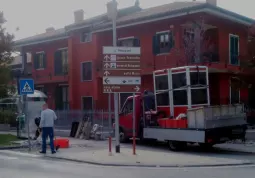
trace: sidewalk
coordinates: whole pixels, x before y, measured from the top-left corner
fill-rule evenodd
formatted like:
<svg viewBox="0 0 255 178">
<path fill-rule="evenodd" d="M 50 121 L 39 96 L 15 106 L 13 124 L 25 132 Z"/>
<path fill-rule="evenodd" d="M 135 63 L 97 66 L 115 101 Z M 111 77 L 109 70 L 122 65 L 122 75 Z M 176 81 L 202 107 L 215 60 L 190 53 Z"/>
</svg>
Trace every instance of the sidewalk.
<svg viewBox="0 0 255 178">
<path fill-rule="evenodd" d="M 230 151 L 242 152 L 255 154 L 255 141 L 247 141 L 245 144 L 241 143 L 229 143 L 216 145 L 215 147 L 218 148 Z"/>
<path fill-rule="evenodd" d="M 115 153 L 115 148 L 113 143 L 112 154 L 113 155 L 109 155 L 108 146 L 107 141 L 96 141 L 86 140 L 70 139 L 71 148 L 65 149 L 60 149 L 57 153 L 53 155 L 49 153 L 45 157 L 56 159 L 67 160 L 98 165 L 109 166 L 125 166 L 148 167 L 194 167 L 223 166 L 238 165 L 251 164 L 250 161 L 216 157 L 195 154 L 183 152 L 175 152 L 153 148 L 147 148 L 143 146 L 137 146 L 137 154 L 133 156 L 131 145 L 121 145 L 121 153 Z"/>
</svg>

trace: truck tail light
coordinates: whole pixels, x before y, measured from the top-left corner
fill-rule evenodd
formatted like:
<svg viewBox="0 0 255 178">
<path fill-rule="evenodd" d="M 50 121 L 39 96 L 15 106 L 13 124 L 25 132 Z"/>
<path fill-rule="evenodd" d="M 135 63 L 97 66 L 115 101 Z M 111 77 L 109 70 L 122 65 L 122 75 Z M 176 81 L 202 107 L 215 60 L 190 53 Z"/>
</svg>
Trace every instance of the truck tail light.
<svg viewBox="0 0 255 178">
<path fill-rule="evenodd" d="M 207 143 L 212 143 L 214 141 L 212 139 L 208 138 L 207 141 Z"/>
</svg>

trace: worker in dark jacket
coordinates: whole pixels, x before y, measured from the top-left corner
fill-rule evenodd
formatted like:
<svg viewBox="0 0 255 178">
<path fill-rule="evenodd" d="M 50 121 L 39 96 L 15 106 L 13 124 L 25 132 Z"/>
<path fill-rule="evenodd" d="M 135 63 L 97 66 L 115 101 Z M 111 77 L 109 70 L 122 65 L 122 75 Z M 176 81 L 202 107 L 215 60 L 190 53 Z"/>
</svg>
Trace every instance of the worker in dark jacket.
<svg viewBox="0 0 255 178">
<path fill-rule="evenodd" d="M 144 92 L 144 98 L 143 96 L 144 102 L 144 108 L 145 106 L 144 110 L 146 111 L 155 110 L 155 98 L 154 93 L 146 90 Z"/>
</svg>

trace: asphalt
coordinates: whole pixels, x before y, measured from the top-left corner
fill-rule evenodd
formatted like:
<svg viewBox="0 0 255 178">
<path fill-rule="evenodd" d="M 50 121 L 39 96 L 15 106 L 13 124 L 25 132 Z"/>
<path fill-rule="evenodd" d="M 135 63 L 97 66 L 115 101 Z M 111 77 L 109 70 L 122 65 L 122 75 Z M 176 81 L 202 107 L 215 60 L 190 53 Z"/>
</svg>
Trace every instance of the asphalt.
<svg viewBox="0 0 255 178">
<path fill-rule="evenodd" d="M 86 164 L 82 164 L 65 161 L 59 161 L 26 156 L 7 154 L 0 153 L 0 178 L 43 178 L 47 177 L 48 178 L 79 178 L 83 177 L 90 178 L 104 178 L 108 177 L 115 178 L 131 178 L 129 177 L 138 178 L 153 178 L 157 177 L 166 178 L 177 178 L 175 177 L 184 178 L 214 178 L 218 177 L 231 178 L 235 178 L 246 177 L 244 178 L 254 177 L 255 171 L 255 166 L 252 165 L 246 166 L 209 167 L 205 168 L 198 167 L 194 168 L 142 168 L 124 167 L 126 168 L 118 167 L 113 167 L 95 166 Z"/>
</svg>

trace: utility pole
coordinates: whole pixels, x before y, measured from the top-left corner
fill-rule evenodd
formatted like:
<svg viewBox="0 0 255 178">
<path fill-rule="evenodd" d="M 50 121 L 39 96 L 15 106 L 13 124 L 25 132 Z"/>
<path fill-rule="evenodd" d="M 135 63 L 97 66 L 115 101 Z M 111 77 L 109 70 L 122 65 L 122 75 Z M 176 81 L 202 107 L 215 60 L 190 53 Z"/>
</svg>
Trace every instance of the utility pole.
<svg viewBox="0 0 255 178">
<path fill-rule="evenodd" d="M 28 139 L 29 152 L 30 150 L 31 152 L 31 147 L 30 132 L 30 124 L 28 116 L 28 110 L 27 101 L 27 97 L 26 95 L 22 95 L 23 99 L 23 112 L 25 116 L 25 121 L 27 125 Z M 25 51 L 23 49 L 21 53 L 22 57 L 22 71 L 24 76 L 28 75 L 27 74 L 27 55 Z M 20 89 L 19 87 L 18 90 Z M 20 85 L 19 86 L 20 88 Z"/>
<path fill-rule="evenodd" d="M 117 4 L 116 0 L 112 0 L 112 1 L 107 3 L 107 11 L 108 17 L 112 20 L 113 36 L 113 46 L 116 47 L 117 45 L 117 32 L 116 28 L 117 10 Z M 115 134 L 116 144 L 115 149 L 116 153 L 120 153 L 120 148 L 119 131 L 119 113 L 118 104 L 119 106 L 118 99 L 118 93 L 114 93 L 114 106 L 115 124 Z"/>
</svg>

